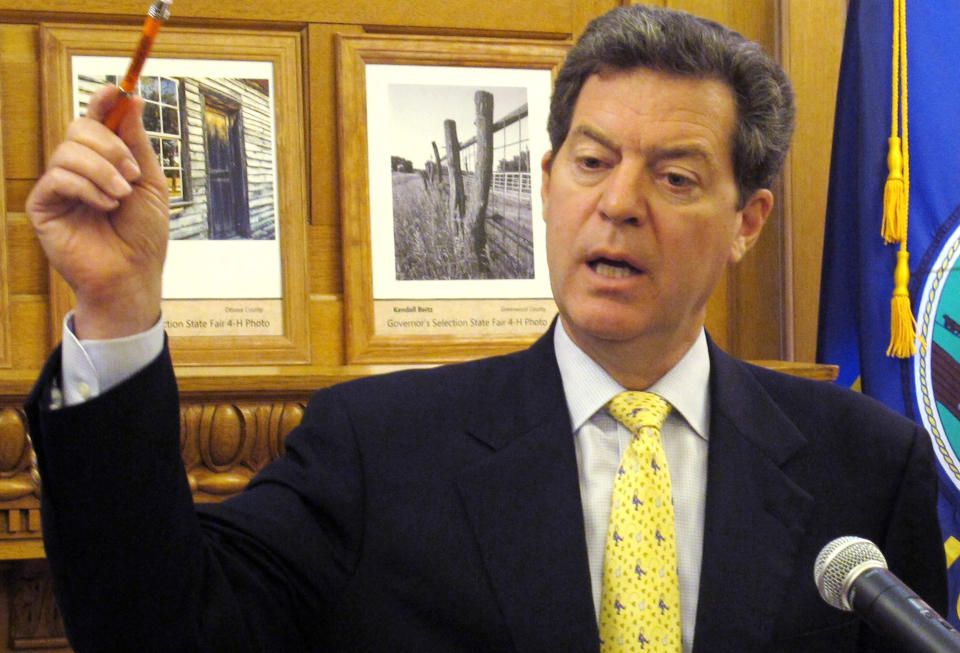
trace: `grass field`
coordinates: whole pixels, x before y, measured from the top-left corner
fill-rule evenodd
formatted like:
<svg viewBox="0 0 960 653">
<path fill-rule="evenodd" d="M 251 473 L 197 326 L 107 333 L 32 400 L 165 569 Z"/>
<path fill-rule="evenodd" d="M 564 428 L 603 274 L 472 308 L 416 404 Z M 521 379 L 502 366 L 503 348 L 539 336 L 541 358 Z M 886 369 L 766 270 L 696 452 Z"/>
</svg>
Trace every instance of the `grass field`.
<svg viewBox="0 0 960 653">
<path fill-rule="evenodd" d="M 448 215 L 448 202 L 444 183 L 442 188 L 427 191 L 420 173 L 394 172 L 392 176 L 394 216 L 394 234 L 397 280 L 503 279 L 528 278 L 530 273 L 512 257 L 499 254 L 497 248 L 486 247 L 484 253 L 488 261 L 489 272 L 485 272 L 474 250 L 469 229 L 458 230 Z M 466 210 L 468 215 L 476 210 L 468 200 Z"/>
</svg>

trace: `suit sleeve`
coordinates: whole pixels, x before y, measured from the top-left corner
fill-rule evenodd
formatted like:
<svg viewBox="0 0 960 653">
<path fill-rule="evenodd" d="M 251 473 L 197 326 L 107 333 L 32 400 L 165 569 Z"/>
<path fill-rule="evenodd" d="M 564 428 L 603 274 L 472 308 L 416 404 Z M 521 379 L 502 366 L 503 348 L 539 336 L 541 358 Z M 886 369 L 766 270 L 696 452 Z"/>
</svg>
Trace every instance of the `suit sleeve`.
<svg viewBox="0 0 960 653">
<path fill-rule="evenodd" d="M 59 351 L 51 357 L 26 406 L 43 485 L 42 514 L 45 547 L 53 576 L 54 588 L 71 643 L 78 652 L 97 651 L 303 650 L 320 639 L 316 619 L 345 581 L 355 557 L 346 547 L 355 546 L 358 527 L 344 524 L 347 514 L 357 511 L 356 498 L 342 498 L 354 485 L 347 484 L 325 521 L 310 517 L 310 512 L 326 510 L 322 498 L 301 496 L 294 474 L 280 470 L 234 506 L 215 506 L 195 513 L 180 453 L 178 392 L 167 349 L 147 368 L 102 396 L 78 406 L 49 411 L 48 389 L 58 374 Z M 356 458 L 345 445 L 335 461 L 344 479 L 356 471 Z"/>
<path fill-rule="evenodd" d="M 923 598 L 941 615 L 946 615 L 948 609 L 945 553 L 937 513 L 937 498 L 938 492 L 936 468 L 930 438 L 926 432 L 917 427 L 901 481 L 900 488 L 884 546 L 890 569 Z"/>
<path fill-rule="evenodd" d="M 923 429 L 915 427 L 911 445 L 904 467 L 884 542 L 877 542 L 882 548 L 890 570 L 922 598 L 939 614 L 946 618 L 948 607 L 945 552 L 936 509 L 938 489 L 934 458 L 929 436 Z M 867 652 L 886 651 L 893 653 L 899 649 L 864 625 L 860 650 Z"/>
</svg>

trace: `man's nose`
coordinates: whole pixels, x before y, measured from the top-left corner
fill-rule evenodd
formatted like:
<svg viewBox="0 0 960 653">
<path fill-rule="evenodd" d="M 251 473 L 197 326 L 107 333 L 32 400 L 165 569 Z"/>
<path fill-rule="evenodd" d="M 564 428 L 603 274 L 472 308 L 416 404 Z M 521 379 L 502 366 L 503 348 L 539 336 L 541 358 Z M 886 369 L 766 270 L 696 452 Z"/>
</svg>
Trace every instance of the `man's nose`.
<svg viewBox="0 0 960 653">
<path fill-rule="evenodd" d="M 621 161 L 610 173 L 604 181 L 598 209 L 602 217 L 616 223 L 635 225 L 639 224 L 646 218 L 647 210 L 646 200 L 647 192 L 642 171 L 638 165 L 625 164 Z"/>
</svg>

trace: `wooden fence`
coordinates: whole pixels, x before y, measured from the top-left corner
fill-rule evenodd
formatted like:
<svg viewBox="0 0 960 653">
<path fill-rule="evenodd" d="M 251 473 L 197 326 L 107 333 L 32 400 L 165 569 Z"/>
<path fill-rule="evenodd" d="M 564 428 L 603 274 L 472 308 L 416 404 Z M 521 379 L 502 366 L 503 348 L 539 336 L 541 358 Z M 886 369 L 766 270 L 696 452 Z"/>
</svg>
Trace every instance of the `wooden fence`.
<svg viewBox="0 0 960 653">
<path fill-rule="evenodd" d="M 486 91 L 477 91 L 474 95 L 476 135 L 460 143 L 455 120 L 444 121 L 446 156 L 441 157 L 436 142 L 433 147 L 436 164 L 428 167 L 424 177 L 425 183 L 440 187 L 444 178 L 449 218 L 459 234 L 469 239 L 478 267 L 486 278 L 494 277 L 491 259 L 507 262 L 511 278 L 532 278 L 534 274 L 533 257 L 531 186 L 528 140 L 519 128 L 517 140 L 507 143 L 506 138 L 507 128 L 518 123 L 521 128 L 528 113 L 527 105 L 523 104 L 498 121 L 493 121 L 493 95 Z M 503 155 L 499 160 L 499 167 L 519 167 L 519 170 L 493 170 L 498 152 Z M 511 148 L 519 153 L 513 162 L 507 159 L 506 154 Z M 494 144 L 498 133 L 503 141 L 499 146 Z M 505 265 L 494 266 L 502 271 Z"/>
</svg>

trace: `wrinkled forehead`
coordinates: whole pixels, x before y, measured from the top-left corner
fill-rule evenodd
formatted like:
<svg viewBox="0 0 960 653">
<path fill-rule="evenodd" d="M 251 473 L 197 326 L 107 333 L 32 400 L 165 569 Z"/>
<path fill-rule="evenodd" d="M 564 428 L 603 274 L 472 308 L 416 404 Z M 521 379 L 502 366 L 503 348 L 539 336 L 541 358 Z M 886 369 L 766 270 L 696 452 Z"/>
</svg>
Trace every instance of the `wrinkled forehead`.
<svg viewBox="0 0 960 653">
<path fill-rule="evenodd" d="M 590 75 L 582 87 L 574 108 L 566 140 L 589 137 L 606 145 L 641 147 L 645 142 L 656 140 L 660 146 L 673 141 L 681 148 L 685 142 L 699 143 L 719 156 L 729 159 L 736 125 L 737 106 L 731 87 L 721 80 L 670 74 L 648 69 L 611 70 Z"/>
</svg>

